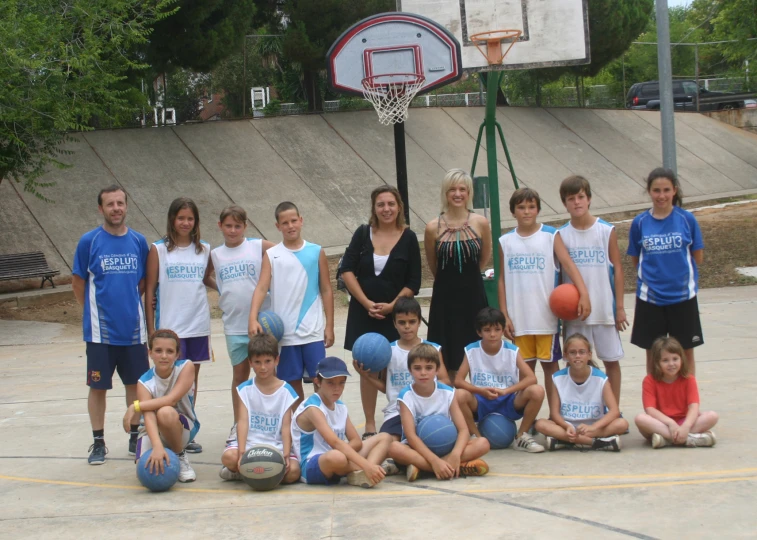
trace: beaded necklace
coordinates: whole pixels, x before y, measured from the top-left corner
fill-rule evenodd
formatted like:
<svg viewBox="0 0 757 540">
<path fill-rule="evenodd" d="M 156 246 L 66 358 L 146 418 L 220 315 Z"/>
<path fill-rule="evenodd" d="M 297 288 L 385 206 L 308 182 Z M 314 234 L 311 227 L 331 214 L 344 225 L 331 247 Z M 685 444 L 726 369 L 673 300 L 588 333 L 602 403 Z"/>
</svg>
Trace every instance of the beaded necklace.
<svg viewBox="0 0 757 540">
<path fill-rule="evenodd" d="M 439 215 L 437 231 L 438 236 L 437 241 L 437 257 L 443 270 L 450 263 L 454 264 L 462 274 L 463 269 L 463 264 L 470 260 L 477 260 L 480 255 L 481 249 L 481 242 L 480 238 L 468 222 L 469 211 L 465 221 L 460 227 L 450 227 L 444 217 L 444 212 Z M 446 229 L 438 235 L 442 221 Z"/>
</svg>

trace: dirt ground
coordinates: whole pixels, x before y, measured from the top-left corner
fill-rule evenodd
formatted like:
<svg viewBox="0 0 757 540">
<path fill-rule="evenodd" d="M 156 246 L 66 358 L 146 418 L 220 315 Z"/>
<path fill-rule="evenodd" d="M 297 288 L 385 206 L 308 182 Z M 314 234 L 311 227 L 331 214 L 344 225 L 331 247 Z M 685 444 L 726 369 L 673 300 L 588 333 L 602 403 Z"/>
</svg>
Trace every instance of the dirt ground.
<svg viewBox="0 0 757 540">
<path fill-rule="evenodd" d="M 757 279 L 743 276 L 735 271 L 736 267 L 757 266 L 757 200 L 746 199 L 743 204 L 699 210 L 695 215 L 701 227 L 705 243 L 705 259 L 699 270 L 699 287 L 704 288 L 751 285 L 757 284 Z M 0 306 L 0 319 L 41 321 L 77 325 L 81 325 L 81 308 L 72 300 L 50 305 L 18 309 Z M 633 292 L 636 286 L 635 273 L 630 260 L 625 254 L 627 248 L 630 220 L 639 212 L 630 212 L 601 216 L 606 220 L 616 223 L 624 271 L 626 292 Z M 212 318 L 221 318 L 221 312 L 217 305 L 218 293 L 208 292 Z M 422 287 L 432 287 L 433 280 L 422 252 L 423 266 Z M 347 309 L 347 298 L 344 293 L 336 292 L 335 308 L 339 312 Z M 335 274 L 339 256 L 329 257 L 329 263 L 332 285 L 336 291 Z M 724 201 L 687 204 L 686 208 L 699 208 Z M 29 285 L 37 287 L 39 283 L 35 281 Z M 62 276 L 62 281 L 71 279 L 67 276 Z M 559 222 L 551 225 L 563 225 Z"/>
</svg>

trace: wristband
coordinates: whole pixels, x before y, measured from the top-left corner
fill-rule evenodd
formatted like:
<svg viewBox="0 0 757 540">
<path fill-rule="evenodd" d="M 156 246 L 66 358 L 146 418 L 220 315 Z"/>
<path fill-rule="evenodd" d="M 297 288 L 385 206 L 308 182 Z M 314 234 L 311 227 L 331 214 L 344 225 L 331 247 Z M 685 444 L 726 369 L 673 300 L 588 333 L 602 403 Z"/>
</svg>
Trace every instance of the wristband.
<svg viewBox="0 0 757 540">
<path fill-rule="evenodd" d="M 140 413 L 141 413 L 140 403 L 139 400 L 135 400 L 133 403 L 134 408 L 135 412 Z"/>
</svg>

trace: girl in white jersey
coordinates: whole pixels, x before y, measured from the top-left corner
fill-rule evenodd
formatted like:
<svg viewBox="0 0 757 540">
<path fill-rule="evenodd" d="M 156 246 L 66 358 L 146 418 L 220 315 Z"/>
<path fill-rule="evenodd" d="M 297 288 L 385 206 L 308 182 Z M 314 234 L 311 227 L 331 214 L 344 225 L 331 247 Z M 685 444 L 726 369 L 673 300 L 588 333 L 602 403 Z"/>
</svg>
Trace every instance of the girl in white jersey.
<svg viewBox="0 0 757 540">
<path fill-rule="evenodd" d="M 233 370 L 231 387 L 233 410 L 236 412 L 239 398 L 236 388 L 250 377 L 250 365 L 247 361 L 249 340 L 247 329 L 252 296 L 258 282 L 264 253 L 275 244 L 265 240 L 246 238 L 247 215 L 244 209 L 236 205 L 225 207 L 220 215 L 218 225 L 224 237 L 224 244 L 212 250 L 206 274 L 206 284 L 219 292 L 219 306 L 223 313 L 222 317 L 227 348 Z M 262 311 L 268 309 L 270 302 L 267 298 L 263 303 Z"/>
<path fill-rule="evenodd" d="M 628 428 L 628 422 L 620 416 L 617 402 L 607 381 L 606 375 L 596 367 L 592 360 L 592 347 L 587 338 L 580 334 L 573 334 L 565 340 L 564 352 L 569 367 L 559 371 L 553 375 L 553 397 L 550 401 L 550 419 L 541 419 L 536 422 L 536 430 L 547 437 L 547 450 L 554 450 L 576 446 L 597 450 L 620 451 L 621 447 L 619 435 L 625 433 Z"/>
<path fill-rule="evenodd" d="M 179 482 L 190 482 L 195 480 L 196 476 L 185 453 L 186 447 L 199 430 L 200 424 L 194 412 L 194 364 L 186 359 L 179 360 L 179 337 L 172 330 L 160 329 L 153 332 L 148 341 L 149 351 L 154 367 L 142 375 L 137 386 L 137 399 L 128 408 L 123 420 L 124 430 L 129 431 L 130 419 L 137 413 L 142 413 L 144 425 L 140 430 L 135 459 L 138 462 L 142 454 L 152 448 L 152 453 L 145 466 L 152 471 L 157 470 L 162 474 L 165 462 L 170 460 L 165 451 L 166 446 L 178 455 L 180 468 Z"/>
<path fill-rule="evenodd" d="M 151 246 L 147 260 L 145 298 L 146 318 L 148 335 L 160 327 L 172 329 L 180 338 L 180 358 L 192 361 L 195 365 L 195 392 L 197 391 L 200 364 L 211 362 L 210 335 L 210 310 L 205 286 L 203 282 L 210 253 L 210 245 L 200 239 L 200 218 L 198 208 L 191 198 L 179 197 L 172 202 L 168 211 L 166 235 Z M 191 453 L 202 452 L 202 446 L 192 440 L 186 450 Z"/>
</svg>

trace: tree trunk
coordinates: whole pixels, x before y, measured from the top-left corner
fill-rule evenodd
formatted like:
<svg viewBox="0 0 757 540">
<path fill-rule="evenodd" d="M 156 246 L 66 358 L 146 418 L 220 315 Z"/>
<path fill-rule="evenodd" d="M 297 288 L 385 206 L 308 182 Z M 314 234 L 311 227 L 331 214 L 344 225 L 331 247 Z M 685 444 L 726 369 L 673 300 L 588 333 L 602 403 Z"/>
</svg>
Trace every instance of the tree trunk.
<svg viewBox="0 0 757 540">
<path fill-rule="evenodd" d="M 317 112 L 322 111 L 322 98 L 318 82 L 318 71 L 314 70 L 305 70 L 303 73 L 303 78 L 308 104 L 308 112 Z"/>
</svg>

